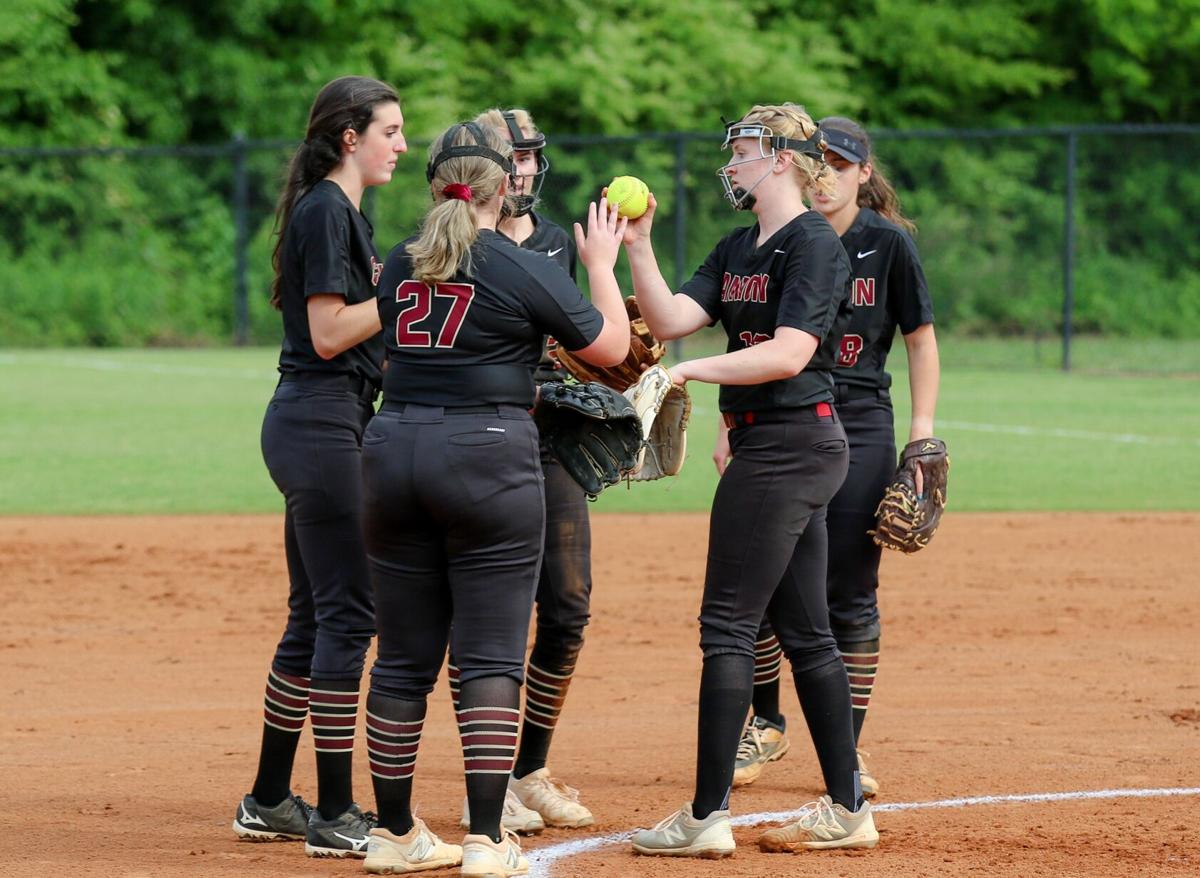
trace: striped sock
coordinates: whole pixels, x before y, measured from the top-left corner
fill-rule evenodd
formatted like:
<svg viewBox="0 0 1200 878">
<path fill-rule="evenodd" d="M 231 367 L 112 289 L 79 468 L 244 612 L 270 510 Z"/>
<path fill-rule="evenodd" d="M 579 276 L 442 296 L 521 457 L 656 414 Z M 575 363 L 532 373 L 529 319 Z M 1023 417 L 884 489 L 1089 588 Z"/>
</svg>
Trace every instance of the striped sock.
<svg viewBox="0 0 1200 878">
<path fill-rule="evenodd" d="M 514 768 L 514 776 L 519 778 L 545 767 L 551 742 L 573 675 L 575 662 L 573 657 L 568 668 L 561 668 L 554 672 L 535 665 L 531 658 L 526 675 L 526 697 L 519 753 Z"/>
<path fill-rule="evenodd" d="M 463 752 L 471 822 L 470 833 L 485 834 L 498 843 L 501 837 L 500 820 L 517 742 L 520 691 L 519 682 L 509 677 L 488 677 L 469 681 L 462 686 L 462 701 L 457 716 Z"/>
<path fill-rule="evenodd" d="M 325 819 L 332 820 L 344 813 L 353 802 L 351 771 L 359 701 L 358 680 L 314 680 L 310 692 L 310 714 L 315 746 L 318 778 L 318 809 Z"/>
<path fill-rule="evenodd" d="M 864 723 L 875 681 L 878 667 L 880 649 L 879 639 L 871 641 L 839 644 L 849 681 L 851 692 L 855 740 L 857 744 Z"/>
<path fill-rule="evenodd" d="M 779 705 L 779 684 L 782 660 L 782 650 L 775 635 L 768 630 L 765 635 L 760 632 L 760 636 L 755 645 L 754 690 L 752 703 L 754 715 L 777 725 L 782 724 L 783 720 Z"/>
<path fill-rule="evenodd" d="M 264 701 L 264 723 L 257 774 L 251 794 L 259 804 L 270 807 L 283 801 L 290 794 L 290 783 L 296 749 L 309 707 L 310 678 L 287 674 L 271 669 L 267 679 Z"/>
<path fill-rule="evenodd" d="M 380 826 L 397 835 L 404 835 L 412 828 L 411 795 L 414 770 L 426 709 L 425 701 L 407 701 L 371 692 L 368 696 L 366 714 L 366 732 L 369 763 L 380 822 Z"/>
</svg>

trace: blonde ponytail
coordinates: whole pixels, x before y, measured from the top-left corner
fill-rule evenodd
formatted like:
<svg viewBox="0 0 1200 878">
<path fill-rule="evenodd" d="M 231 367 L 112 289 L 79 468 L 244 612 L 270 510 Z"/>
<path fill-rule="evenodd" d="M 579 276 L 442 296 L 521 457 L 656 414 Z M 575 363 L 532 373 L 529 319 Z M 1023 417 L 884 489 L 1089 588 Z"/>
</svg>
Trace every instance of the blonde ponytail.
<svg viewBox="0 0 1200 878">
<path fill-rule="evenodd" d="M 417 240 L 407 247 L 412 260 L 414 277 L 426 283 L 435 283 L 447 280 L 458 272 L 468 277 L 473 274 L 472 248 L 478 236 L 478 206 L 490 203 L 496 196 L 506 173 L 504 168 L 491 158 L 478 155 L 449 157 L 437 165 L 430 184 L 434 202 L 425 217 Z M 445 150 L 452 147 L 477 145 L 472 132 L 462 125 L 455 125 L 430 145 L 430 163 Z M 505 158 L 511 158 L 512 145 L 490 128 L 483 128 L 487 147 Z"/>
</svg>

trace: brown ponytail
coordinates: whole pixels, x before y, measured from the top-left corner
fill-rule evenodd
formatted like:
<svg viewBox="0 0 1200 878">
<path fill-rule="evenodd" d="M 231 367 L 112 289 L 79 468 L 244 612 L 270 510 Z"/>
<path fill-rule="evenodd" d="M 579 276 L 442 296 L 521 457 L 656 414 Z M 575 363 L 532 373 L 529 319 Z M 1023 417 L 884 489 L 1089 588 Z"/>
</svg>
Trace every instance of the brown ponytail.
<svg viewBox="0 0 1200 878">
<path fill-rule="evenodd" d="M 396 91 L 384 83 L 367 77 L 347 76 L 332 81 L 322 88 L 311 108 L 304 142 L 298 147 L 289 164 L 285 184 L 276 206 L 274 232 L 276 239 L 272 254 L 273 279 L 271 285 L 271 306 L 281 309 L 282 252 L 283 238 L 295 206 L 309 190 L 338 166 L 342 159 L 341 137 L 347 128 L 363 133 L 372 120 L 375 106 L 381 103 L 400 102 Z"/>
</svg>

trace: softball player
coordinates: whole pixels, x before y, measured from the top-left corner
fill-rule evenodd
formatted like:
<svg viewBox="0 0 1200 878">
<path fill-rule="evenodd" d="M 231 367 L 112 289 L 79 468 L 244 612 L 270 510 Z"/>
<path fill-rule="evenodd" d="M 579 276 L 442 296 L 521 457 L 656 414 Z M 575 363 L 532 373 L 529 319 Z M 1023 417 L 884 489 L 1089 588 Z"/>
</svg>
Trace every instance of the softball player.
<svg viewBox="0 0 1200 878">
<path fill-rule="evenodd" d="M 735 754 L 753 688 L 755 636 L 765 612 L 787 652 L 829 793 L 809 806 L 795 823 L 766 832 L 759 845 L 769 850 L 873 846 L 879 837 L 857 781 L 848 678 L 831 633 L 825 595 L 826 537 L 824 508 L 845 478 L 848 456 L 845 434 L 834 409 L 832 371 L 849 313 L 849 267 L 845 252 L 825 217 L 805 207 L 802 194 L 811 189 L 833 192 L 833 172 L 823 163 L 824 138 L 802 107 L 786 104 L 753 107 L 740 121 L 727 125 L 725 144 L 733 154 L 719 173 L 733 207 L 753 211 L 758 222 L 727 234 L 678 294 L 673 295 L 657 269 L 650 239 L 655 200 L 643 218 L 629 224 L 625 239 L 638 301 L 648 325 L 661 340 L 677 338 L 719 321 L 730 339 L 724 355 L 679 363 L 670 370 L 676 383 L 697 380 L 720 384 L 719 405 L 731 432 L 734 457 L 718 485 L 711 512 L 707 568 L 700 616 L 703 665 L 699 699 L 697 775 L 693 800 L 652 829 L 636 832 L 632 848 L 642 854 L 708 857 L 730 855 L 734 849 L 728 804 Z"/>
<path fill-rule="evenodd" d="M 351 767 L 361 673 L 374 626 L 370 584 L 361 530 L 361 440 L 381 382 L 383 348 L 374 290 L 381 266 L 373 244 L 371 225 L 358 209 L 365 188 L 389 182 L 399 153 L 406 152 L 401 109 L 394 89 L 364 77 L 343 77 L 324 86 L 311 108 L 305 141 L 295 152 L 278 206 L 272 303 L 282 311 L 284 336 L 279 363 L 280 379 L 262 426 L 262 451 L 271 476 L 285 498 L 284 540 L 290 580 L 289 615 L 267 679 L 263 735 L 257 775 L 252 791 L 240 803 L 232 826 L 239 837 L 251 840 L 304 838 L 309 856 L 363 856 L 373 818 L 352 802 Z M 306 716 L 311 715 L 318 773 L 318 802 L 315 810 L 289 790 L 296 745 Z"/>
<path fill-rule="evenodd" d="M 513 774 L 505 801 L 502 821 L 505 828 L 524 833 L 540 832 L 547 824 L 558 827 L 582 827 L 595 823 L 592 813 L 578 801 L 578 791 L 551 777 L 546 762 L 551 741 L 583 643 L 583 631 L 588 622 L 591 589 L 590 524 L 585 493 L 543 444 L 540 449 L 546 499 L 546 528 L 543 559 L 536 597 L 536 633 L 526 675 L 526 700 Z M 550 164 L 544 154 L 546 140 L 527 111 L 491 109 L 477 116 L 475 123 L 493 128 L 513 145 L 513 185 L 496 230 L 522 248 L 543 254 L 575 280 L 575 244 L 563 229 L 533 210 Z M 562 379 L 562 371 L 545 345 L 533 377 L 537 384 Z M 452 693 L 457 698 L 459 669 L 452 656 L 450 666 Z M 464 804 L 463 827 L 470 826 L 469 808 Z"/>
<path fill-rule="evenodd" d="M 532 375 L 547 333 L 591 363 L 617 363 L 628 351 L 628 324 L 613 268 L 625 225 L 603 202 L 590 208 L 587 235 L 576 225 L 576 242 L 589 274 L 594 305 L 588 303 L 565 272 L 541 254 L 523 250 L 495 231 L 512 171 L 510 144 L 491 128 L 470 122 L 453 126 L 432 145 L 428 170 L 434 201 L 418 237 L 399 245 L 388 257 L 379 289 L 379 308 L 388 354 L 383 407 L 369 425 L 364 442 L 365 531 L 376 604 L 378 648 L 367 706 L 368 750 L 381 826 L 372 831 L 366 862 L 367 871 L 410 871 L 452 864 L 461 856 L 463 875 L 509 876 L 529 870 L 513 835 L 501 830 L 501 819 L 516 743 L 528 628 L 545 538 L 544 488 L 536 428 L 529 413 L 536 394 Z M 428 699 L 449 645 L 460 670 L 457 713 L 464 754 L 471 826 L 461 848 L 440 842 L 410 811 L 412 776 Z"/>
<path fill-rule="evenodd" d="M 867 533 L 875 524 L 875 510 L 894 474 L 897 460 L 889 375 L 884 367 L 898 326 L 907 350 L 912 409 L 908 441 L 931 437 L 939 382 L 939 365 L 931 300 L 911 233 L 915 227 L 904 217 L 894 190 L 878 166 L 865 130 L 850 118 L 830 117 L 819 123 L 828 141 L 826 160 L 837 172 L 837 191 L 813 197 L 813 208 L 825 215 L 839 235 L 852 264 L 854 316 L 841 341 L 835 380 L 836 406 L 848 436 L 851 451 L 848 477 L 829 505 L 828 599 L 832 628 L 848 672 L 852 690 L 855 742 L 860 737 L 877 671 L 880 648 L 880 620 L 876 594 L 881 551 Z M 763 626 L 756 649 L 757 681 L 753 699 L 754 714 L 744 733 L 735 770 L 735 785 L 754 781 L 765 766 L 788 750 L 784 719 L 779 710 L 779 647 L 768 626 Z M 858 760 L 864 794 L 873 797 L 880 788 L 859 753 Z M 716 458 L 725 458 L 719 438 Z"/>
</svg>

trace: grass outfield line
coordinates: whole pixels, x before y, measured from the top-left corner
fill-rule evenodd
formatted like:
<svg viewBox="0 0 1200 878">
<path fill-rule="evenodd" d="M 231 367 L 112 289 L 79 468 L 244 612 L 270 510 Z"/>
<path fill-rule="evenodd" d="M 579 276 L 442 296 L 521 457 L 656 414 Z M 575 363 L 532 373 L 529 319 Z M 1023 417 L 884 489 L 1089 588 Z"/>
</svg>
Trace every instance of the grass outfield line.
<svg viewBox="0 0 1200 878">
<path fill-rule="evenodd" d="M 259 451 L 260 420 L 276 380 L 276 349 L 0 351 L 0 514 L 143 514 L 281 512 L 282 500 L 269 479 Z M 1200 510 L 1194 475 L 1200 471 L 1200 380 L 1194 379 L 966 368 L 946 365 L 939 403 L 939 435 L 948 442 L 953 462 L 949 499 L 953 511 L 1046 510 Z M 687 463 L 680 478 L 609 489 L 593 507 L 598 511 L 680 511 L 708 509 L 717 478 L 710 458 L 717 418 L 715 387 L 692 383 L 694 406 Z M 907 376 L 896 374 L 898 423 L 907 431 Z"/>
</svg>

